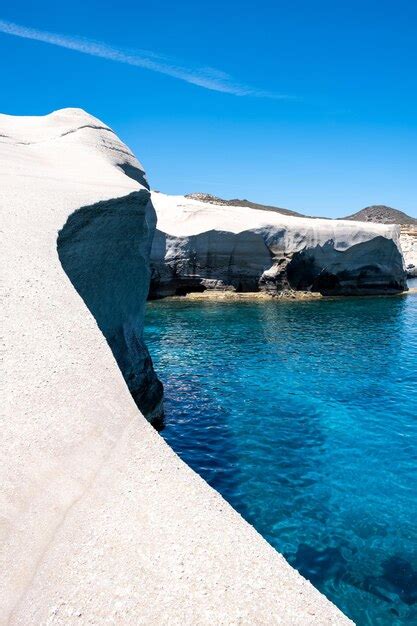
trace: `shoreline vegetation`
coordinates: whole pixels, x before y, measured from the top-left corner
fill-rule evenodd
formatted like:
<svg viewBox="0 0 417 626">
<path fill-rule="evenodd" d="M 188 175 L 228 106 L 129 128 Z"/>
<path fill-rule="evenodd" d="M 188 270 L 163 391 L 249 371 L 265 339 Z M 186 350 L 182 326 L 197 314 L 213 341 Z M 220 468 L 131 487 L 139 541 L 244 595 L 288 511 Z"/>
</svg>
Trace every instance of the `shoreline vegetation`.
<svg viewBox="0 0 417 626">
<path fill-rule="evenodd" d="M 324 296 L 318 292 L 300 291 L 284 291 L 275 293 L 261 292 L 236 292 L 229 290 L 207 290 L 203 292 L 191 292 L 185 295 L 177 295 L 149 300 L 148 304 L 162 301 L 209 301 L 236 302 L 259 301 L 271 301 L 275 300 L 286 301 L 303 301 L 344 299 L 350 297 L 355 298 L 394 297 L 412 295 L 417 295 L 417 287 L 411 287 L 406 291 L 394 294 L 363 295 L 359 296 L 355 295 L 351 296 Z"/>
</svg>

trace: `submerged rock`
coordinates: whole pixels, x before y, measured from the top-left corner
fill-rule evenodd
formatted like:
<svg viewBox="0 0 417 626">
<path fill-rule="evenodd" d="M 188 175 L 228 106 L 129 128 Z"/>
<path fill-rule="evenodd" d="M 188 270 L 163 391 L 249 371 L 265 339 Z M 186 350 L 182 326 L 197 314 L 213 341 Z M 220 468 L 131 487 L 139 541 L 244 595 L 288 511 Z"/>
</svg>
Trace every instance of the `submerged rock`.
<svg viewBox="0 0 417 626">
<path fill-rule="evenodd" d="M 406 289 L 406 277 L 399 241 L 398 226 L 337 220 L 297 217 L 245 206 L 222 205 L 184 196 L 169 196 L 153 192 L 152 197 L 157 214 L 158 225 L 151 252 L 151 266 L 152 272 L 150 298 L 178 295 L 210 289 L 231 289 L 239 292 L 260 291 L 278 293 L 284 290 L 309 290 L 328 295 L 357 295 L 397 293 Z"/>
</svg>

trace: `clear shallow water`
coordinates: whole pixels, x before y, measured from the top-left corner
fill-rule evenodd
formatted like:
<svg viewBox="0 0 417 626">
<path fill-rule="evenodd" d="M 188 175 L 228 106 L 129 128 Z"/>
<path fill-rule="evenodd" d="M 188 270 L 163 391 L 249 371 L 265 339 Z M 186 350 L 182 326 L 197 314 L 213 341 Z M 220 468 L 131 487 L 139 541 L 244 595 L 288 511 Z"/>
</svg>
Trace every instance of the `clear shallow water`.
<svg viewBox="0 0 417 626">
<path fill-rule="evenodd" d="M 166 426 L 161 433 L 175 451 L 216 489 L 309 580 L 360 625 L 417 625 L 417 296 L 351 299 L 303 302 L 195 303 L 187 301 L 161 301 L 148 304 L 145 338 L 158 373 L 165 386 Z"/>
</svg>

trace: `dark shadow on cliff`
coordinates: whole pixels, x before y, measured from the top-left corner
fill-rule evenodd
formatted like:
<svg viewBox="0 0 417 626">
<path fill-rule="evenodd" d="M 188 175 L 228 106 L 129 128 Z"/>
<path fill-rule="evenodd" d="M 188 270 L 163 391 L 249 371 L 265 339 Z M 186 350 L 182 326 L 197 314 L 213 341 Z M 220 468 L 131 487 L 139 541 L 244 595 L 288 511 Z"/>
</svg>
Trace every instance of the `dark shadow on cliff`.
<svg viewBox="0 0 417 626">
<path fill-rule="evenodd" d="M 201 292 L 207 289 L 217 289 L 232 288 L 238 292 L 259 292 L 259 278 L 273 263 L 272 255 L 260 233 L 248 230 L 237 233 L 212 229 L 195 235 L 180 237 L 170 235 L 156 229 L 151 252 L 152 275 L 149 299 L 155 299 L 172 295 L 185 295 L 189 293 Z"/>
<path fill-rule="evenodd" d="M 337 250 L 334 240 L 288 255 L 281 250 L 286 229 L 280 229 L 265 238 L 264 232 L 247 230 L 237 233 L 212 230 L 188 236 L 172 236 L 157 229 L 151 251 L 151 264 L 152 272 L 149 298 L 154 299 L 172 295 L 181 295 L 206 290 L 232 289 L 238 292 L 256 292 L 260 290 L 273 294 L 288 289 L 319 292 L 325 295 L 365 295 L 394 294 L 407 290 L 406 278 L 402 256 L 394 240 L 380 236 Z"/>
<path fill-rule="evenodd" d="M 58 235 L 57 248 L 59 257 L 64 270 L 91 312 L 110 347 L 133 397 L 142 413 L 151 421 L 161 418 L 163 388 L 153 369 L 151 357 L 143 341 L 142 333 L 145 308 L 150 279 L 149 256 L 155 224 L 155 215 L 148 191 L 142 190 L 123 197 L 83 207 L 72 213 Z"/>
<path fill-rule="evenodd" d="M 359 243 L 344 250 L 335 249 L 332 239 L 324 245 L 301 251 L 295 254 L 288 265 L 287 270 L 288 279 L 292 288 L 296 290 L 309 290 L 326 295 L 361 295 L 396 294 L 408 289 L 401 254 L 393 240 L 378 236 L 369 241 Z"/>
<path fill-rule="evenodd" d="M 145 172 L 139 168 L 127 162 L 126 163 L 122 163 L 117 166 L 124 172 L 124 174 L 141 185 L 147 189 L 149 189 L 149 185 L 146 178 Z"/>
</svg>

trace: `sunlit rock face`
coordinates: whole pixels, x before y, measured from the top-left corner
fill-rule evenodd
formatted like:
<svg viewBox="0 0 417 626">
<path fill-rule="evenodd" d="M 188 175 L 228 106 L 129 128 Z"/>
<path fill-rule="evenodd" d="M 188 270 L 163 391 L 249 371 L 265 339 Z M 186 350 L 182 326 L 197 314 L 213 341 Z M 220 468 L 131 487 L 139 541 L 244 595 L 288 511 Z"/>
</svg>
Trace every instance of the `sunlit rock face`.
<svg viewBox="0 0 417 626">
<path fill-rule="evenodd" d="M 162 387 L 153 371 L 151 359 L 142 339 L 144 311 L 150 280 L 149 256 L 156 220 L 143 167 L 109 127 L 80 109 L 64 109 L 45 116 L 34 117 L 0 116 L 1 173 L 3 177 L 1 197 L 8 208 L 16 213 L 15 224 L 24 221 L 27 227 L 34 221 L 34 241 L 26 244 L 32 255 L 32 263 L 42 253 L 46 257 L 47 244 L 42 240 L 53 237 L 53 254 L 86 304 L 108 343 L 138 406 L 150 420 L 162 412 Z M 51 281 L 45 277 L 44 289 L 52 289 Z M 52 270 L 52 258 L 45 261 Z"/>
<path fill-rule="evenodd" d="M 327 295 L 355 295 L 397 293 L 406 289 L 406 277 L 403 260 L 398 241 L 398 228 L 394 225 L 296 217 L 268 211 L 239 206 L 223 206 L 181 196 L 169 196 L 154 192 L 152 198 L 158 217 L 158 225 L 151 252 L 151 280 L 150 297 L 155 298 L 209 289 L 243 291 L 266 291 L 273 294 L 285 290 L 312 290 Z"/>
<path fill-rule="evenodd" d="M 413 226 L 404 226 L 401 231 L 400 241 L 402 250 L 403 251 L 405 267 L 408 277 L 413 278 L 417 278 L 417 226 Z"/>
</svg>

